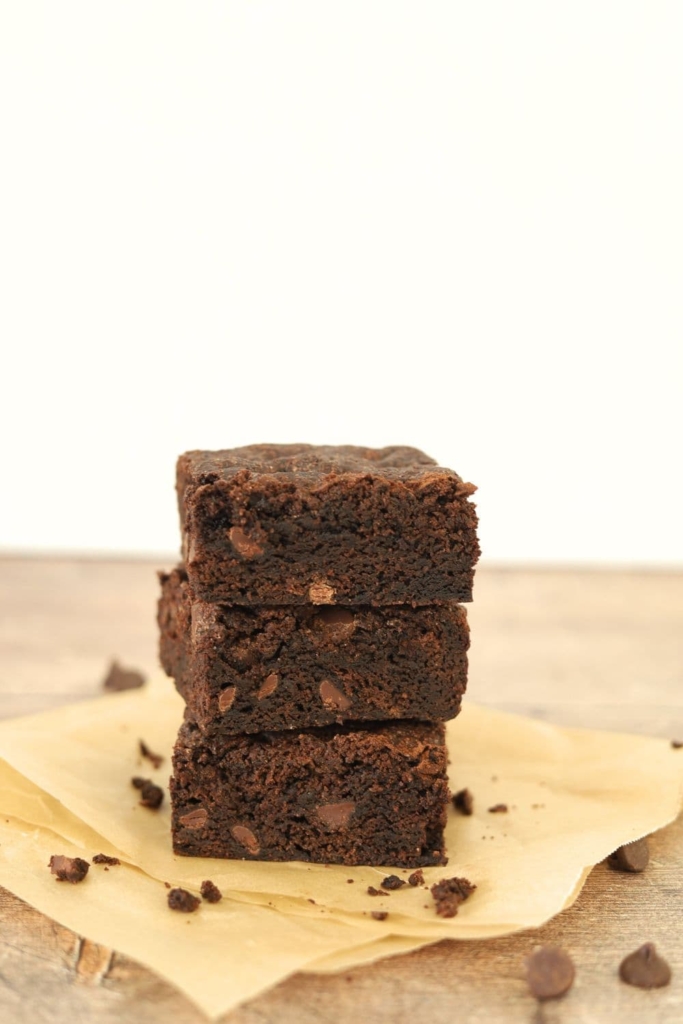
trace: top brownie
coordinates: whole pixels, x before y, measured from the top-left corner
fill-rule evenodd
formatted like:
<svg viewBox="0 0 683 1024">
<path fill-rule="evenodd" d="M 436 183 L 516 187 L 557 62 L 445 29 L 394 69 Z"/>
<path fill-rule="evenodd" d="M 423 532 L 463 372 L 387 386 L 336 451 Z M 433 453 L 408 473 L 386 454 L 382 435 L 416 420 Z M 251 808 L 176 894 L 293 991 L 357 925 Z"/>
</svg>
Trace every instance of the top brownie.
<svg viewBox="0 0 683 1024">
<path fill-rule="evenodd" d="M 416 449 L 405 447 L 370 449 L 348 446 L 256 445 L 229 450 L 188 452 L 177 460 L 177 488 L 183 539 L 183 553 L 190 582 L 198 599 L 235 604 L 421 604 L 446 600 L 471 601 L 473 572 L 479 553 L 476 510 L 469 498 L 476 488 Z"/>
</svg>

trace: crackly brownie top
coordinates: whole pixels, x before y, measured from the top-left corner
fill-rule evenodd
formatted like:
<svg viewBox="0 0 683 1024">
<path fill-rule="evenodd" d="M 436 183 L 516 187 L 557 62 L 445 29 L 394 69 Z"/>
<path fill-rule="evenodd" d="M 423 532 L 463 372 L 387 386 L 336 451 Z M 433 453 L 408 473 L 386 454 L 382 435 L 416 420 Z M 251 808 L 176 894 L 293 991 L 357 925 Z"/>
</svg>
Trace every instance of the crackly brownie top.
<svg viewBox="0 0 683 1024">
<path fill-rule="evenodd" d="M 352 446 L 317 446 L 305 444 L 275 445 L 262 444 L 216 451 L 190 451 L 180 457 L 178 467 L 198 484 L 211 483 L 218 479 L 228 479 L 238 473 L 246 471 L 252 476 L 290 476 L 309 481 L 323 478 L 329 475 L 372 475 L 394 480 L 416 479 L 428 473 L 449 474 L 459 479 L 453 471 L 438 467 L 433 459 L 417 449 L 403 446 L 394 446 L 377 449 Z"/>
</svg>

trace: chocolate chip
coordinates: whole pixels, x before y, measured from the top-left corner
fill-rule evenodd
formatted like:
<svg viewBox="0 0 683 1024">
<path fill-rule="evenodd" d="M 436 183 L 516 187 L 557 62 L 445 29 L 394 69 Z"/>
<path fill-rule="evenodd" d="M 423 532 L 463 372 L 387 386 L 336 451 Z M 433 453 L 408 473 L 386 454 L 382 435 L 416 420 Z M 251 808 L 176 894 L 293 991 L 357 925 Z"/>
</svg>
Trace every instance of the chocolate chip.
<svg viewBox="0 0 683 1024">
<path fill-rule="evenodd" d="M 214 904 L 218 902 L 222 899 L 222 892 L 211 880 L 204 880 L 201 885 L 200 890 L 202 898 L 208 902 Z"/>
<path fill-rule="evenodd" d="M 436 905 L 436 914 L 445 917 L 452 917 L 457 914 L 460 904 L 466 900 L 477 887 L 467 879 L 455 877 L 450 879 L 444 879 L 431 886 L 431 893 Z"/>
<path fill-rule="evenodd" d="M 237 690 L 235 686 L 230 686 L 221 692 L 218 702 L 219 709 L 223 714 L 231 708 L 236 698 Z"/>
<path fill-rule="evenodd" d="M 92 858 L 92 862 L 96 864 L 115 866 L 121 863 L 119 858 L 113 857 L 103 854 L 97 854 Z"/>
<path fill-rule="evenodd" d="M 321 681 L 319 689 L 320 695 L 324 705 L 328 710 L 339 711 L 346 711 L 351 705 L 351 700 L 328 680 Z"/>
<path fill-rule="evenodd" d="M 163 756 L 152 752 L 145 742 L 141 738 L 139 741 L 139 750 L 141 757 L 148 759 L 156 770 L 160 767 L 164 760 Z"/>
<path fill-rule="evenodd" d="M 525 961 L 527 980 L 531 994 L 538 1000 L 543 1000 L 556 998 L 566 993 L 572 986 L 575 976 L 575 968 L 572 960 L 564 950 L 555 946 L 546 946 L 535 949 Z"/>
<path fill-rule="evenodd" d="M 355 809 L 355 803 L 348 801 L 338 803 L 322 805 L 317 808 L 317 813 L 321 820 L 329 827 L 334 829 L 338 829 L 347 825 Z"/>
<path fill-rule="evenodd" d="M 416 887 L 424 883 L 424 877 L 423 872 L 420 868 L 414 872 L 408 877 L 408 884 L 413 887 Z"/>
<path fill-rule="evenodd" d="M 120 692 L 144 686 L 146 680 L 144 675 L 138 671 L 133 669 L 125 669 L 115 660 L 113 660 L 105 677 L 102 684 L 104 690 L 108 692 Z"/>
<path fill-rule="evenodd" d="M 203 828 L 208 820 L 208 812 L 203 808 L 199 807 L 181 816 L 178 820 L 180 825 L 192 830 Z"/>
<path fill-rule="evenodd" d="M 649 850 L 647 839 L 643 838 L 621 846 L 608 857 L 608 864 L 612 869 L 624 872 L 640 873 L 645 870 L 649 862 Z"/>
<path fill-rule="evenodd" d="M 671 970 L 668 964 L 657 952 L 654 944 L 648 942 L 626 957 L 619 966 L 619 974 L 622 980 L 630 985 L 645 989 L 659 988 L 668 985 L 671 979 Z"/>
<path fill-rule="evenodd" d="M 140 804 L 145 807 L 156 810 L 161 806 L 164 796 L 163 790 L 157 785 L 150 780 L 139 777 L 135 777 L 130 781 L 134 787 L 140 790 L 141 794 Z"/>
<path fill-rule="evenodd" d="M 406 882 L 397 875 L 390 875 L 385 877 L 381 884 L 384 889 L 392 890 L 396 890 L 406 885 Z"/>
<path fill-rule="evenodd" d="M 257 855 L 260 851 L 260 845 L 254 833 L 248 828 L 242 825 L 236 825 L 231 828 L 231 832 L 235 840 L 242 846 L 252 855 Z"/>
<path fill-rule="evenodd" d="M 265 679 L 257 693 L 257 699 L 261 700 L 273 694 L 277 688 L 279 680 L 279 677 L 277 673 L 270 673 Z"/>
<path fill-rule="evenodd" d="M 171 889 L 167 896 L 167 900 L 169 908 L 175 911 L 186 913 L 191 913 L 196 911 L 200 905 L 200 899 L 185 889 L 179 887 Z"/>
<path fill-rule="evenodd" d="M 233 547 L 240 556 L 246 560 L 249 560 L 257 557 L 263 553 L 264 549 L 262 545 L 264 538 L 263 532 L 257 526 L 249 535 L 243 528 L 234 525 L 229 531 L 229 538 Z"/>
<path fill-rule="evenodd" d="M 376 920 L 381 921 L 387 920 L 388 915 L 388 911 L 371 911 L 371 917 Z"/>
<path fill-rule="evenodd" d="M 676 750 L 683 748 L 683 740 L 673 739 L 671 741 L 671 748 Z"/>
<path fill-rule="evenodd" d="M 57 881 L 66 881 L 74 884 L 79 883 L 84 880 L 88 872 L 90 866 L 88 862 L 78 857 L 73 858 L 62 855 L 52 855 L 48 865 L 51 871 L 56 877 Z"/>
<path fill-rule="evenodd" d="M 367 891 L 368 895 L 373 896 L 387 895 L 376 888 L 372 886 L 368 886 Z"/>
<path fill-rule="evenodd" d="M 344 608 L 330 607 L 320 611 L 313 620 L 313 628 L 315 632 L 320 634 L 324 640 L 335 642 L 341 642 L 347 639 L 353 634 L 355 627 L 355 618 L 352 612 Z"/>
<path fill-rule="evenodd" d="M 315 605 L 330 604 L 334 601 L 335 592 L 333 588 L 320 580 L 310 585 L 308 592 L 308 598 L 310 603 Z"/>
<path fill-rule="evenodd" d="M 499 803 L 488 808 L 488 813 L 508 813 L 508 806 L 503 803 Z"/>
<path fill-rule="evenodd" d="M 469 789 L 465 788 L 455 793 L 452 798 L 452 802 L 455 809 L 462 813 L 463 815 L 470 816 L 473 814 L 473 796 Z"/>
</svg>

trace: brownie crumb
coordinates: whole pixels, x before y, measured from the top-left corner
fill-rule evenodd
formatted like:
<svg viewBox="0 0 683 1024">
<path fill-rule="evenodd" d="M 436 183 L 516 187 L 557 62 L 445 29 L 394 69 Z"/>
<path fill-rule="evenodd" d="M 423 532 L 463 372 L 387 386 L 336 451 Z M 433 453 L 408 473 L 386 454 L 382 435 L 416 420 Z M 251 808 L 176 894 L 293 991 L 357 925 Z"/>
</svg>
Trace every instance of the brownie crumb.
<svg viewBox="0 0 683 1024">
<path fill-rule="evenodd" d="M 164 882 L 164 886 L 168 889 L 171 889 L 171 887 L 170 883 L 166 882 Z"/>
<path fill-rule="evenodd" d="M 464 815 L 469 816 L 473 815 L 473 796 L 470 790 L 465 788 L 453 794 L 452 803 L 455 809 Z"/>
<path fill-rule="evenodd" d="M 307 898 L 307 901 L 312 904 L 315 905 L 316 905 L 316 903 L 315 899 L 311 898 Z"/>
<path fill-rule="evenodd" d="M 354 879 L 350 878 L 346 880 L 348 884 L 352 884 L 354 883 Z"/>
<path fill-rule="evenodd" d="M 51 871 L 56 877 L 57 881 L 65 881 L 74 884 L 82 882 L 85 878 L 88 872 L 90 866 L 88 862 L 78 857 L 72 858 L 62 855 L 52 855 L 48 865 Z"/>
<path fill-rule="evenodd" d="M 575 976 L 575 968 L 572 960 L 564 950 L 555 946 L 546 946 L 535 949 L 525 962 L 528 985 L 531 993 L 535 998 L 541 1001 L 558 997 L 564 995 L 572 986 Z"/>
<path fill-rule="evenodd" d="M 135 777 L 131 779 L 131 784 L 141 792 L 141 797 L 140 804 L 150 809 L 156 810 L 161 806 L 164 796 L 163 790 L 157 785 L 150 780 L 139 777 Z"/>
<path fill-rule="evenodd" d="M 503 803 L 498 803 L 488 808 L 488 813 L 508 813 L 508 808 L 507 804 Z"/>
<path fill-rule="evenodd" d="M 455 877 L 450 879 L 444 879 L 431 886 L 431 893 L 436 905 L 436 914 L 445 917 L 453 917 L 457 915 L 460 904 L 466 900 L 477 887 L 467 879 Z"/>
<path fill-rule="evenodd" d="M 146 680 L 144 675 L 137 671 L 132 669 L 125 669 L 119 665 L 117 661 L 113 660 L 102 683 L 103 689 L 108 692 L 120 692 L 132 689 L 140 688 L 145 685 Z"/>
<path fill-rule="evenodd" d="M 423 871 L 419 869 L 410 874 L 408 880 L 408 884 L 413 887 L 416 887 L 424 883 L 424 878 Z"/>
<path fill-rule="evenodd" d="M 145 740 L 139 739 L 139 751 L 142 758 L 145 758 L 150 761 L 155 769 L 160 768 L 164 761 L 164 757 L 151 751 L 151 750 L 144 741 Z"/>
<path fill-rule="evenodd" d="M 381 884 L 383 889 L 392 890 L 396 890 L 406 885 L 406 882 L 398 876 L 393 874 L 384 878 Z"/>
<path fill-rule="evenodd" d="M 205 880 L 201 883 L 200 892 L 203 899 L 212 904 L 218 903 L 222 898 L 222 891 L 210 880 Z"/>
<path fill-rule="evenodd" d="M 120 859 L 103 854 L 100 853 L 92 857 L 92 862 L 95 864 L 107 865 L 112 866 L 120 865 Z"/>
<path fill-rule="evenodd" d="M 375 896 L 386 895 L 386 893 L 383 893 L 378 889 L 372 886 L 368 886 L 367 893 L 371 896 Z"/>
<path fill-rule="evenodd" d="M 174 888 L 169 891 L 167 899 L 169 908 L 175 911 L 186 913 L 191 913 L 196 911 L 201 903 L 200 899 L 188 891 L 182 888 Z"/>
<path fill-rule="evenodd" d="M 371 911 L 371 917 L 376 920 L 381 921 L 387 920 L 388 915 L 388 911 Z"/>
<path fill-rule="evenodd" d="M 637 873 L 644 871 L 649 862 L 649 850 L 647 839 L 644 838 L 621 846 L 608 857 L 608 864 L 612 869 L 624 872 Z"/>
<path fill-rule="evenodd" d="M 676 750 L 683 748 L 683 740 L 675 739 L 671 739 L 671 748 Z"/>
<path fill-rule="evenodd" d="M 659 988 L 668 985 L 671 979 L 671 970 L 668 964 L 657 952 L 654 944 L 648 942 L 625 958 L 620 965 L 619 974 L 622 980 L 629 985 L 645 989 Z"/>
</svg>

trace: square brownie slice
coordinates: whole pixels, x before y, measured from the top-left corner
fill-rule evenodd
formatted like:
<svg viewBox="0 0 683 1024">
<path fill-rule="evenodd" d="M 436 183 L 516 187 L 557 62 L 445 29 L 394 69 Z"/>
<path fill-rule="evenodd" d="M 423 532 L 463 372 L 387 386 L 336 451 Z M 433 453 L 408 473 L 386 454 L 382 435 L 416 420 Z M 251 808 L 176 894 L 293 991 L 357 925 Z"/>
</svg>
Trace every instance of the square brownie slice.
<svg viewBox="0 0 683 1024">
<path fill-rule="evenodd" d="M 180 731 L 174 753 L 174 775 L 171 781 L 173 849 L 179 855 L 276 861 L 310 861 L 352 865 L 365 864 L 412 867 L 445 863 L 444 836 L 448 787 L 446 775 L 447 759 L 444 725 L 407 722 L 356 727 L 334 726 L 316 730 L 231 736 L 215 746 L 208 743 L 196 725 L 187 719 Z"/>
<path fill-rule="evenodd" d="M 399 447 L 372 449 L 346 447 L 298 445 L 257 445 L 224 451 L 191 451 L 178 458 L 177 488 L 183 537 L 183 552 L 189 578 L 199 600 L 251 605 L 319 604 L 376 605 L 471 600 L 474 565 L 479 557 L 476 510 L 469 498 L 476 488 L 414 448 Z"/>
<path fill-rule="evenodd" d="M 399 719 L 444 720 L 456 717 L 466 685 L 469 632 L 465 609 L 454 603 L 416 607 L 407 606 L 355 607 L 301 605 L 245 607 L 196 602 L 182 566 L 167 574 L 160 573 L 162 591 L 158 607 L 161 663 L 173 679 L 201 730 L 212 737 L 237 733 L 317 727 L 344 722 Z"/>
</svg>

